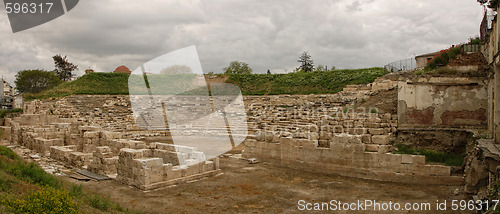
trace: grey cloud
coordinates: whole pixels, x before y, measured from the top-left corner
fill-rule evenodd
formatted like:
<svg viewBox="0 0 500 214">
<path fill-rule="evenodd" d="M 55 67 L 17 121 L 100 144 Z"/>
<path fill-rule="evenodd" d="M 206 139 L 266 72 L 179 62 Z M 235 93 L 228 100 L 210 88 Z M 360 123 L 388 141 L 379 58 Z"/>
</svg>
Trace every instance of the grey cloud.
<svg viewBox="0 0 500 214">
<path fill-rule="evenodd" d="M 335 1 L 323 0 L 314 1 L 292 0 L 284 2 L 261 0 L 248 1 L 198 0 L 176 1 L 172 0 L 132 1 L 103 1 L 82 1 L 69 13 L 53 21 L 18 34 L 11 33 L 5 11 L 0 12 L 0 33 L 2 40 L 0 44 L 0 72 L 12 79 L 16 71 L 28 68 L 53 68 L 51 56 L 59 53 L 67 56 L 83 70 L 90 67 L 98 71 L 109 72 L 119 65 L 124 64 L 134 69 L 141 64 L 163 54 L 191 45 L 196 45 L 205 72 L 219 72 L 233 60 L 245 61 L 257 72 L 285 69 L 289 71 L 298 66 L 297 59 L 303 51 L 309 51 L 315 63 L 342 68 L 352 68 L 382 66 L 392 61 L 412 57 L 416 54 L 439 50 L 453 44 L 465 41 L 471 36 L 477 35 L 482 9 L 475 1 L 442 0 L 439 7 L 434 1 L 380 0 Z"/>
</svg>

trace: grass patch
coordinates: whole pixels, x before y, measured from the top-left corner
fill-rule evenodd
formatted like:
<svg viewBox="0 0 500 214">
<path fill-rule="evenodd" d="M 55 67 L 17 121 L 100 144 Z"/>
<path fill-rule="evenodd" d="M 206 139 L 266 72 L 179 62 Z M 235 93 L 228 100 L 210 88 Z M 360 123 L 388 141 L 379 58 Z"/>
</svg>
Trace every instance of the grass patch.
<svg viewBox="0 0 500 214">
<path fill-rule="evenodd" d="M 395 146 L 397 149 L 393 151 L 393 153 L 398 154 L 422 155 L 426 156 L 426 161 L 429 162 L 442 163 L 449 166 L 461 166 L 463 163 L 464 159 L 466 155 L 464 154 L 457 154 L 445 152 L 426 149 L 417 149 L 401 144 L 399 144 Z"/>
<path fill-rule="evenodd" d="M 85 195 L 86 200 L 87 200 L 89 205 L 94 208 L 98 209 L 102 211 L 108 211 L 113 210 L 120 211 L 124 211 L 124 209 L 120 206 L 112 202 L 109 196 L 108 197 L 104 197 L 100 195 L 96 194 L 87 194 L 89 195 Z"/>
<path fill-rule="evenodd" d="M 65 96 L 81 94 L 96 95 L 108 94 L 115 95 L 128 94 L 128 80 L 129 74 L 115 73 L 91 73 L 83 76 L 74 81 L 69 82 L 65 82 L 51 89 L 41 92 L 37 94 L 25 94 L 24 97 L 26 100 L 41 99 L 57 97 L 65 97 Z"/>
<path fill-rule="evenodd" d="M 383 68 L 368 68 L 366 69 L 351 69 L 327 71 L 315 72 L 300 72 L 285 74 L 275 74 L 271 75 L 265 74 L 233 74 L 229 75 L 227 82 L 232 83 L 239 86 L 244 96 L 245 95 L 267 95 L 290 94 L 330 94 L 340 92 L 346 85 L 355 84 L 367 84 L 373 82 L 375 79 L 389 72 Z"/>
<path fill-rule="evenodd" d="M 373 82 L 377 78 L 389 72 L 383 68 L 368 68 L 366 69 L 351 69 L 315 72 L 300 72 L 285 74 L 232 74 L 228 76 L 227 82 L 232 83 L 239 86 L 243 95 L 266 95 L 289 94 L 327 94 L 336 93 L 342 90 L 346 85 L 355 84 L 365 84 Z M 130 75 L 118 73 L 91 73 L 83 76 L 74 81 L 63 83 L 51 89 L 35 94 L 25 93 L 24 97 L 27 101 L 35 99 L 45 99 L 49 98 L 53 99 L 66 96 L 83 94 L 90 95 L 124 95 L 129 94 L 128 84 Z M 165 79 L 169 90 L 174 89 L 176 84 L 180 84 L 178 79 Z M 198 93 L 197 91 L 193 91 L 188 93 Z M 217 74 L 218 78 L 223 74 Z"/>
</svg>

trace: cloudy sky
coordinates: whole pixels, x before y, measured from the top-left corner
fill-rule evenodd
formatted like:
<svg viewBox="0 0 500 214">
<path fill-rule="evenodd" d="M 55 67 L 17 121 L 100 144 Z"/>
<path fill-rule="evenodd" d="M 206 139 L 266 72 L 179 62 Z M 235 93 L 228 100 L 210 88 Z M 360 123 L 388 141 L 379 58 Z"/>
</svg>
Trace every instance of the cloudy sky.
<svg viewBox="0 0 500 214">
<path fill-rule="evenodd" d="M 16 72 L 26 69 L 43 69 L 52 70 L 54 66 L 51 57 L 56 54 L 68 55 L 69 61 L 78 65 L 80 69 L 77 73 L 81 75 L 87 67 L 100 72 L 111 72 L 122 63 L 133 70 L 145 62 L 169 52 L 192 45 L 196 45 L 204 72 L 219 72 L 232 61 L 237 60 L 247 62 L 256 73 L 264 73 L 269 69 L 274 72 L 291 71 L 300 64 L 296 61 L 303 51 L 308 51 L 315 63 L 340 68 L 357 68 L 382 66 L 390 62 L 413 57 L 417 55 L 446 48 L 452 45 L 467 41 L 469 37 L 477 36 L 484 9 L 474 0 L 421 0 L 417 1 L 397 0 L 295 0 L 280 1 L 260 0 L 156 0 L 142 1 L 120 0 L 82 0 L 75 8 L 65 15 L 45 24 L 13 34 L 5 10 L 1 5 L 0 12 L 0 74 L 12 83 Z"/>
</svg>

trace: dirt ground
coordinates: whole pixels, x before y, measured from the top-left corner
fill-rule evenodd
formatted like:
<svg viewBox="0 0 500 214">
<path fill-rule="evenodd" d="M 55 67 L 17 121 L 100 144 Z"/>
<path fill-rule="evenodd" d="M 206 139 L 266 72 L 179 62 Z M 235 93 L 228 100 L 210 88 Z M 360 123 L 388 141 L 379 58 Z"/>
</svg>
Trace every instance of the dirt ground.
<svg viewBox="0 0 500 214">
<path fill-rule="evenodd" d="M 397 89 L 390 89 L 392 90 L 384 91 L 380 91 L 363 102 L 358 103 L 356 106 L 359 107 L 363 107 L 368 110 L 369 109 L 375 107 L 379 110 L 379 113 L 387 113 L 396 114 L 397 112 L 397 93 L 398 93 Z"/>
<path fill-rule="evenodd" d="M 437 200 L 441 201 L 448 200 L 449 207 L 452 199 L 461 199 L 465 197 L 457 192 L 464 187 L 452 186 L 438 186 L 412 185 L 372 181 L 306 172 L 264 163 L 250 164 L 244 160 L 229 157 L 220 159 L 222 173 L 216 176 L 192 182 L 151 191 L 143 191 L 119 183 L 113 180 L 98 182 L 92 181 L 84 182 L 65 177 L 65 179 L 77 184 L 81 184 L 85 189 L 105 195 L 109 195 L 113 201 L 120 203 L 125 208 L 137 210 L 143 213 L 301 213 L 310 211 L 299 211 L 298 200 L 304 200 L 311 203 L 320 202 L 329 202 L 333 200 L 352 203 L 358 200 L 375 200 L 379 203 L 387 203 L 391 201 L 403 205 L 407 203 L 431 203 L 431 211 L 419 212 L 398 211 L 390 213 L 455 213 L 457 212 L 437 212 L 435 206 Z M 358 213 L 360 212 L 331 211 L 324 212 L 337 213 Z M 366 211 L 360 213 L 377 213 L 372 211 Z"/>
</svg>

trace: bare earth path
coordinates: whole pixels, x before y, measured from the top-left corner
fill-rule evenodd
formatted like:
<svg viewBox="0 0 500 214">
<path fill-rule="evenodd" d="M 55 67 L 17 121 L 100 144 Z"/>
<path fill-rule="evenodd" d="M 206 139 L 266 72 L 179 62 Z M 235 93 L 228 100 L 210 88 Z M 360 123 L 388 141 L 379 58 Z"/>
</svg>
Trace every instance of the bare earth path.
<svg viewBox="0 0 500 214">
<path fill-rule="evenodd" d="M 222 173 L 221 175 L 194 182 L 146 192 L 123 185 L 115 181 L 91 182 L 82 182 L 67 178 L 66 179 L 74 183 L 81 184 L 88 190 L 107 195 L 124 207 L 142 211 L 144 213 L 307 213 L 311 211 L 299 211 L 298 200 L 304 200 L 308 202 L 329 202 L 333 200 L 352 203 L 358 200 L 375 200 L 381 203 L 396 202 L 402 205 L 406 203 L 430 203 L 432 211 L 391 211 L 393 212 L 383 211 L 377 213 L 458 213 L 450 211 L 451 199 L 464 199 L 462 195 L 455 195 L 454 191 L 464 187 L 442 186 L 421 186 L 364 180 L 312 173 L 260 163 L 252 165 L 243 160 L 231 158 L 220 158 Z M 448 211 L 436 211 L 436 200 L 448 200 Z M 329 210 L 320 213 L 359 213 L 359 211 L 351 212 Z M 366 211 L 361 213 L 374 213 L 373 211 Z"/>
</svg>

